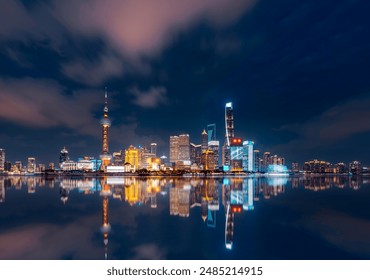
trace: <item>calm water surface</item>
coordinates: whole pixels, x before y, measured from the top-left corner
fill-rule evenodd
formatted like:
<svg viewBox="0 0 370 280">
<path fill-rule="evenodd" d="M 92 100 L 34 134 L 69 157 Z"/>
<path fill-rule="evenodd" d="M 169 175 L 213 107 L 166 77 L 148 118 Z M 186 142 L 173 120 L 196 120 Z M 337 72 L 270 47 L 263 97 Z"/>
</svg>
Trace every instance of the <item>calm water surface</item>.
<svg viewBox="0 0 370 280">
<path fill-rule="evenodd" d="M 0 177 L 0 259 L 216 259 L 370 259 L 370 180 L 365 178 L 331 177 L 228 178 L 201 179 L 193 178 L 137 178 L 133 177 L 96 179 L 90 178 L 81 179 L 71 178 L 52 179 L 24 177 Z"/>
</svg>

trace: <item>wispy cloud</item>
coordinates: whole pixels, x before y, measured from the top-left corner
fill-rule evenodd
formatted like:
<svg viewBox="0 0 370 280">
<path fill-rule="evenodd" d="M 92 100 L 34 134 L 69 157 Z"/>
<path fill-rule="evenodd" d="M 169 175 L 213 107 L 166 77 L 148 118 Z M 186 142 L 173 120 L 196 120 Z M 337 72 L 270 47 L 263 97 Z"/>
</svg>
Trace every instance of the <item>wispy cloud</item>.
<svg viewBox="0 0 370 280">
<path fill-rule="evenodd" d="M 161 0 L 156 1 L 146 0 L 112 0 L 108 1 L 100 0 L 75 1 L 69 0 L 64 1 L 36 2 L 27 8 L 19 1 L 0 0 L 0 41 L 47 42 L 56 52 L 61 53 L 66 44 L 65 35 L 71 40 L 78 38 L 101 39 L 106 47 L 101 57 L 92 62 L 84 59 L 72 59 L 61 66 L 62 72 L 67 77 L 89 85 L 100 85 L 106 78 L 117 77 L 129 68 L 135 71 L 147 73 L 149 68 L 147 58 L 159 55 L 172 41 L 179 32 L 186 30 L 198 23 L 203 21 L 216 28 L 231 24 L 253 5 L 256 0 L 242 0 L 234 2 L 231 5 L 229 0 L 193 0 L 183 1 Z M 120 56 L 112 56 L 107 50 L 112 51 Z"/>
<path fill-rule="evenodd" d="M 102 95 L 95 91 L 77 91 L 70 95 L 66 93 L 64 88 L 56 82 L 51 80 L 36 80 L 31 78 L 17 79 L 12 79 L 0 79 L 0 118 L 4 120 L 25 126 L 38 128 L 65 127 L 86 134 L 95 134 L 96 129 L 92 126 L 95 122 L 93 111 L 97 104 L 101 104 Z"/>
<path fill-rule="evenodd" d="M 107 78 L 118 77 L 123 74 L 123 64 L 119 57 L 109 54 L 104 54 L 96 60 L 92 62 L 92 61 L 80 59 L 81 60 L 74 60 L 66 64 L 62 65 L 62 72 L 68 77 L 77 82 L 93 86 L 97 86 L 102 84 Z"/>
<path fill-rule="evenodd" d="M 135 97 L 134 98 L 133 103 L 141 107 L 146 108 L 153 108 L 158 107 L 158 106 L 163 104 L 167 104 L 166 89 L 167 88 L 161 87 L 152 87 L 150 88 L 146 91 L 140 91 L 139 89 L 135 87 L 130 90 L 131 95 Z"/>
<path fill-rule="evenodd" d="M 285 149 L 290 150 L 293 146 L 297 149 L 312 149 L 318 147 L 327 147 L 335 143 L 346 139 L 357 134 L 370 131 L 370 122 L 368 121 L 370 118 L 370 94 L 365 94 L 355 99 L 349 100 L 345 103 L 332 107 L 317 117 L 315 117 L 302 124 L 294 124 L 285 126 L 279 129 L 282 131 L 294 132 L 297 136 L 297 138 L 288 143 L 281 145 L 280 149 Z"/>
</svg>

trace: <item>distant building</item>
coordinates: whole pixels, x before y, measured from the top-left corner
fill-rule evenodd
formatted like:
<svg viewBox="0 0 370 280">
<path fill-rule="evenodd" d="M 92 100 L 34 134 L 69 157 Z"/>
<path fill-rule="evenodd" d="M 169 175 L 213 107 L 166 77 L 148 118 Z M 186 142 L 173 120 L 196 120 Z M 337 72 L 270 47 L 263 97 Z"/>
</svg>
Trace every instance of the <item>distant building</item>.
<svg viewBox="0 0 370 280">
<path fill-rule="evenodd" d="M 339 174 L 344 174 L 348 172 L 348 168 L 346 164 L 342 162 L 335 164 L 334 169 L 334 173 Z"/>
<path fill-rule="evenodd" d="M 358 175 L 362 174 L 362 167 L 361 162 L 357 161 L 352 161 L 349 165 L 349 171 L 354 175 Z"/>
<path fill-rule="evenodd" d="M 231 171 L 233 171 L 238 172 L 243 170 L 243 151 L 244 153 L 243 146 L 243 142 L 242 138 L 239 138 L 235 137 L 230 139 L 230 157 Z"/>
<path fill-rule="evenodd" d="M 208 142 L 208 150 L 212 150 L 214 153 L 214 155 L 215 169 L 218 170 L 220 165 L 219 164 L 219 158 L 220 142 L 216 140 L 213 140 Z"/>
<path fill-rule="evenodd" d="M 4 171 L 10 172 L 12 169 L 12 165 L 10 161 L 5 161 L 4 166 Z"/>
<path fill-rule="evenodd" d="M 170 163 L 176 163 L 177 160 L 178 162 L 179 156 L 179 137 L 177 136 L 170 136 L 170 159 Z"/>
<path fill-rule="evenodd" d="M 190 160 L 192 164 L 197 164 L 199 166 L 201 165 L 202 147 L 201 145 L 197 145 L 193 143 L 190 143 Z"/>
<path fill-rule="evenodd" d="M 263 171 L 267 171 L 268 165 L 270 165 L 272 163 L 271 160 L 270 152 L 265 152 L 263 156 L 263 165 L 262 167 Z"/>
<path fill-rule="evenodd" d="M 253 172 L 255 171 L 254 166 L 255 168 L 254 154 L 253 145 L 254 147 L 254 142 L 252 141 L 243 141 L 243 169 L 244 171 Z"/>
<path fill-rule="evenodd" d="M 275 156 L 271 156 L 270 160 L 270 164 L 277 165 L 285 165 L 285 158 L 277 156 L 278 155 L 273 155 Z"/>
<path fill-rule="evenodd" d="M 308 173 L 332 173 L 333 171 L 332 167 L 330 162 L 322 161 L 324 160 L 319 160 L 315 159 L 304 163 L 304 167 L 303 170 Z"/>
<path fill-rule="evenodd" d="M 292 172 L 297 173 L 299 172 L 299 164 L 297 162 L 293 162 L 292 165 Z"/>
<path fill-rule="evenodd" d="M 5 165 L 5 149 L 0 149 L 0 171 L 4 171 Z"/>
<path fill-rule="evenodd" d="M 211 124 L 207 125 L 207 132 L 208 138 L 208 142 L 212 141 L 216 141 L 217 140 L 216 137 L 216 124 Z"/>
<path fill-rule="evenodd" d="M 64 148 L 60 151 L 59 162 L 60 165 L 62 163 L 70 160 L 68 150 L 67 151 L 66 147 L 62 147 Z"/>
<path fill-rule="evenodd" d="M 130 164 L 137 170 L 139 169 L 139 149 L 130 145 L 130 146 L 125 152 L 125 163 L 129 163 Z"/>
<path fill-rule="evenodd" d="M 16 161 L 13 169 L 16 173 L 19 172 L 21 172 L 23 168 L 23 165 L 21 161 Z"/>
<path fill-rule="evenodd" d="M 201 135 L 201 148 L 202 152 L 206 151 L 208 148 L 208 135 L 205 129 L 204 129 Z"/>
<path fill-rule="evenodd" d="M 150 146 L 151 148 L 150 153 L 154 155 L 154 157 L 157 157 L 157 143 L 151 143 Z"/>
<path fill-rule="evenodd" d="M 179 149 L 178 160 L 183 161 L 190 161 L 190 143 L 189 134 L 181 134 L 183 135 L 179 135 Z"/>
<path fill-rule="evenodd" d="M 225 132 L 226 130 L 225 137 L 225 142 L 223 146 L 222 153 L 222 164 L 225 166 L 230 166 L 231 164 L 231 153 L 230 149 L 231 139 L 234 138 L 234 122 L 233 107 L 232 102 L 228 102 L 225 106 Z"/>
<path fill-rule="evenodd" d="M 123 165 L 125 161 L 125 155 L 124 151 L 120 150 L 122 151 L 117 152 L 113 152 L 113 164 L 116 166 L 123 166 Z"/>
<path fill-rule="evenodd" d="M 50 162 L 48 165 L 48 169 L 51 170 L 55 170 L 55 166 L 54 162 Z"/>
<path fill-rule="evenodd" d="M 202 152 L 201 161 L 203 168 L 203 170 L 208 171 L 214 171 L 216 168 L 214 151 L 212 150 L 206 150 Z"/>
<path fill-rule="evenodd" d="M 262 171 L 261 166 L 262 168 L 261 163 L 262 161 L 260 157 L 260 152 L 261 151 L 257 150 L 252 151 L 254 152 L 254 171 L 256 172 L 260 172 Z"/>
<path fill-rule="evenodd" d="M 36 172 L 36 159 L 33 157 L 29 157 L 28 160 L 27 167 L 27 171 L 28 173 L 32 173 Z"/>
</svg>

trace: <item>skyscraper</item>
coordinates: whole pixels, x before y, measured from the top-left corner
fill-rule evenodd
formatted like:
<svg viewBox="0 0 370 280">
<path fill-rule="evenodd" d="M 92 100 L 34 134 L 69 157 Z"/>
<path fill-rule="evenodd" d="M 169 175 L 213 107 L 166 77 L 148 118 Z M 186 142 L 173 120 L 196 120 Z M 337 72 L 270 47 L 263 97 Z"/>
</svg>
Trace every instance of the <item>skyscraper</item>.
<svg viewBox="0 0 370 280">
<path fill-rule="evenodd" d="M 261 172 L 261 166 L 260 151 L 258 150 L 254 150 L 254 162 L 255 160 L 254 167 L 254 171 L 257 172 Z"/>
<path fill-rule="evenodd" d="M 213 141 L 217 140 L 216 139 L 216 124 L 210 124 L 208 125 L 207 126 L 208 142 Z"/>
<path fill-rule="evenodd" d="M 254 159 L 254 155 L 253 148 L 254 142 L 252 141 L 244 141 L 243 144 L 243 170 L 246 171 L 251 172 L 255 171 L 254 168 L 255 163 Z"/>
<path fill-rule="evenodd" d="M 234 138 L 234 122 L 233 109 L 232 102 L 228 102 L 230 103 L 226 103 L 225 110 L 225 120 L 226 136 L 226 140 L 227 146 L 231 146 L 230 145 L 231 138 Z"/>
<path fill-rule="evenodd" d="M 27 171 L 28 173 L 32 173 L 36 172 L 36 159 L 32 157 L 30 157 L 28 158 Z"/>
<path fill-rule="evenodd" d="M 178 143 L 179 147 L 178 160 L 183 161 L 190 161 L 190 143 L 189 134 L 182 134 L 181 136 L 180 134 L 178 139 L 179 139 Z"/>
<path fill-rule="evenodd" d="M 64 148 L 60 151 L 59 162 L 60 164 L 69 160 L 69 156 L 68 151 L 66 148 L 67 147 L 62 147 Z"/>
<path fill-rule="evenodd" d="M 5 149 L 0 149 L 0 171 L 4 171 L 5 165 Z"/>
<path fill-rule="evenodd" d="M 231 164 L 231 154 L 230 149 L 231 139 L 234 138 L 234 122 L 233 109 L 232 102 L 228 102 L 225 106 L 225 131 L 226 129 L 225 138 L 225 142 L 223 148 L 222 161 L 224 166 L 230 166 Z"/>
<path fill-rule="evenodd" d="M 208 135 L 205 129 L 204 129 L 201 135 L 201 148 L 202 152 L 206 151 L 208 148 Z"/>
<path fill-rule="evenodd" d="M 197 145 L 193 143 L 190 143 L 190 159 L 192 164 L 197 164 L 199 166 L 201 163 L 201 158 L 202 152 L 201 145 Z"/>
<path fill-rule="evenodd" d="M 105 89 L 105 99 L 104 112 L 103 117 L 100 122 L 102 126 L 102 153 L 100 157 L 102 161 L 102 169 L 104 170 L 106 166 L 110 164 L 112 156 L 109 153 L 109 128 L 111 124 L 111 122 L 108 116 L 108 101 L 107 92 Z"/>
<path fill-rule="evenodd" d="M 170 136 L 170 163 L 176 163 L 178 161 L 179 155 L 179 137 L 177 136 Z"/>
<path fill-rule="evenodd" d="M 151 148 L 150 153 L 154 155 L 155 158 L 157 155 L 157 143 L 151 143 L 150 146 Z"/>
<path fill-rule="evenodd" d="M 220 145 L 219 141 L 215 140 L 213 140 L 208 142 L 208 149 L 213 151 L 214 153 L 215 170 L 218 170 L 219 168 L 219 147 Z"/>
</svg>

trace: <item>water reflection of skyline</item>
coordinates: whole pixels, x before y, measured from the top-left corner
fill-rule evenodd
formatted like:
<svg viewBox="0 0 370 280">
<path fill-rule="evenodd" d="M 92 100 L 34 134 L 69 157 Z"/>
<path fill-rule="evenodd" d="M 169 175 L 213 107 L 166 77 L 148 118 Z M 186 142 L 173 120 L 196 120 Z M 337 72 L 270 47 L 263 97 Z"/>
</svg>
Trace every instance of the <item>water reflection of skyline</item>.
<svg viewBox="0 0 370 280">
<path fill-rule="evenodd" d="M 293 189 L 300 188 L 311 191 L 323 191 L 333 188 L 344 188 L 348 187 L 356 190 L 360 188 L 361 184 L 366 182 L 357 178 L 339 177 L 296 177 L 290 178 L 286 177 L 268 178 L 209 178 L 205 179 L 197 178 L 153 178 L 127 177 L 111 177 L 99 179 L 91 178 L 80 179 L 76 178 L 68 178 L 48 180 L 41 177 L 19 177 L 6 177 L 0 179 L 0 202 L 6 203 L 6 192 L 11 189 L 19 190 L 26 189 L 29 195 L 34 195 L 39 188 L 59 188 L 60 199 L 64 204 L 68 203 L 68 198 L 76 193 L 87 195 L 96 193 L 100 195 L 102 203 L 102 221 L 100 227 L 104 244 L 104 254 L 106 259 L 108 255 L 108 242 L 110 229 L 109 212 L 109 200 L 117 200 L 132 206 L 142 207 L 146 205 L 153 209 L 157 208 L 158 196 L 164 197 L 168 200 L 170 216 L 177 216 L 181 218 L 189 218 L 192 208 L 200 208 L 200 217 L 208 228 L 225 227 L 225 248 L 233 250 L 234 231 L 237 227 L 235 223 L 235 216 L 255 210 L 261 200 L 269 200 L 284 193 L 289 183 Z M 217 221 L 218 211 L 223 211 L 224 221 Z"/>
</svg>

